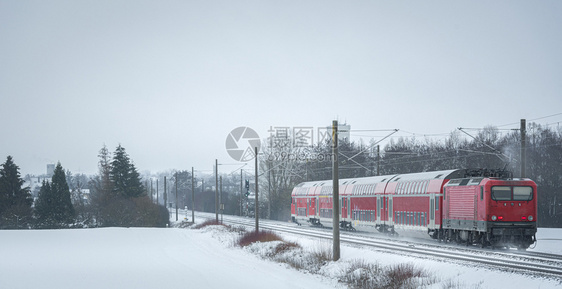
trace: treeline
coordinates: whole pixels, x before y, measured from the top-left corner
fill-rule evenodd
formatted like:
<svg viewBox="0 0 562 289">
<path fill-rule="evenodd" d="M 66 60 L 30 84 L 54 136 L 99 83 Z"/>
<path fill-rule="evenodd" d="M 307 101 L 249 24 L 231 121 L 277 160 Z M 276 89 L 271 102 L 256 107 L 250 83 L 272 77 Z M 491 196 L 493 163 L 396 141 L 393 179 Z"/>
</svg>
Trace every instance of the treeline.
<svg viewBox="0 0 562 289">
<path fill-rule="evenodd" d="M 153 203 L 147 194 L 137 170 L 123 147 L 119 145 L 111 157 L 109 152 L 105 146 L 99 151 L 99 173 L 88 181 L 89 194 L 85 194 L 81 191 L 85 185 L 83 176 L 73 177 L 70 172 L 65 172 L 60 162 L 56 166 L 51 181 L 43 180 L 38 196 L 34 201 L 29 188 L 23 186 L 24 182 L 19 173 L 19 168 L 14 162 L 12 157 L 8 156 L 6 161 L 0 169 L 0 228 L 5 229 L 40 228 L 61 228 L 110 226 L 165 227 L 169 222 L 169 215 L 166 208 Z M 69 180 L 73 188 L 71 192 Z"/>
<path fill-rule="evenodd" d="M 415 137 L 393 139 L 378 151 L 373 139 L 369 144 L 341 141 L 338 146 L 339 154 L 338 161 L 340 178 L 347 178 L 453 169 L 474 168 L 507 169 L 513 172 L 515 177 L 519 177 L 521 162 L 520 156 L 521 142 L 521 133 L 517 130 L 503 135 L 498 128 L 490 126 L 481 130 L 469 131 L 455 131 L 443 140 L 420 139 Z M 262 148 L 263 153 L 260 158 L 260 171 L 265 172 L 262 176 L 260 190 L 266 194 L 270 191 L 271 212 L 272 219 L 287 220 L 290 209 L 290 194 L 293 187 L 302 181 L 327 180 L 332 178 L 332 168 L 331 143 L 327 143 L 315 147 L 269 146 Z M 562 131 L 531 123 L 527 125 L 526 138 L 526 177 L 535 181 L 538 186 L 538 221 L 540 227 L 562 227 L 562 201 L 559 194 L 562 187 Z M 276 143 L 270 139 L 267 143 Z"/>
</svg>

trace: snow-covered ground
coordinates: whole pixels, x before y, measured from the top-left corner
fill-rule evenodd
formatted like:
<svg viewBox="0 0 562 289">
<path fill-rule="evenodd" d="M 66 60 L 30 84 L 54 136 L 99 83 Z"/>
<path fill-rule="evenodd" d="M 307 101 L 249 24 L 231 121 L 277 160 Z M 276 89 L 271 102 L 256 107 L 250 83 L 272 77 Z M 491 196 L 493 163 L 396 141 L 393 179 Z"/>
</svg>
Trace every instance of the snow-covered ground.
<svg viewBox="0 0 562 289">
<path fill-rule="evenodd" d="M 97 229 L 57 230 L 0 230 L 0 288 L 230 288 L 346 288 L 334 278 L 342 271 L 342 265 L 356 258 L 385 265 L 403 263 L 415 264 L 432 274 L 436 281 L 430 288 L 444 288 L 444 284 L 455 284 L 463 288 L 562 288 L 561 280 L 545 279 L 529 275 L 523 275 L 434 260 L 416 258 L 385 253 L 363 248 L 342 246 L 341 261 L 333 262 L 322 268 L 318 275 L 301 272 L 282 264 L 261 259 L 247 249 L 242 249 L 233 245 L 234 235 L 219 228 L 198 230 L 175 228 L 101 228 Z M 539 242 L 535 250 L 562 253 L 562 229 L 539 229 Z M 286 234 L 284 239 L 297 242 L 306 249 L 323 245 L 319 241 Z"/>
</svg>

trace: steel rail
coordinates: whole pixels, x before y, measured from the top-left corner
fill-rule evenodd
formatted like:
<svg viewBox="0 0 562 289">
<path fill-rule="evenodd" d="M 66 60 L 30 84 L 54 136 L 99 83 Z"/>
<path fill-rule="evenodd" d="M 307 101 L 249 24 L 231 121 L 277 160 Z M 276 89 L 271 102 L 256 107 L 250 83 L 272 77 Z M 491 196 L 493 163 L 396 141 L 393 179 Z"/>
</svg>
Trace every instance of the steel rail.
<svg viewBox="0 0 562 289">
<path fill-rule="evenodd" d="M 494 256 L 487 256 L 482 254 L 482 252 L 473 251 L 468 253 L 452 251 L 459 248 L 449 247 L 429 248 L 424 244 L 404 244 L 395 242 L 391 240 L 378 240 L 374 238 L 351 236 L 348 234 L 342 234 L 341 241 L 350 244 L 365 246 L 383 249 L 390 253 L 395 253 L 413 254 L 419 257 L 425 257 L 429 256 L 448 259 L 487 265 L 499 269 L 510 269 L 523 271 L 525 273 L 537 273 L 552 277 L 558 278 L 562 277 L 562 263 L 559 255 L 549 254 L 555 256 L 551 259 L 545 259 L 548 254 L 539 255 L 544 259 L 524 260 L 518 260 L 506 259 L 515 257 L 520 258 L 528 258 L 530 255 L 510 254 L 506 254 L 498 256 L 498 252 L 494 252 Z M 331 233 L 318 231 L 285 224 L 268 222 L 267 220 L 261 220 L 260 228 L 265 229 L 303 236 L 331 240 L 332 238 Z M 233 216 L 229 216 L 224 219 L 224 223 L 252 227 L 253 223 L 249 220 Z"/>
</svg>

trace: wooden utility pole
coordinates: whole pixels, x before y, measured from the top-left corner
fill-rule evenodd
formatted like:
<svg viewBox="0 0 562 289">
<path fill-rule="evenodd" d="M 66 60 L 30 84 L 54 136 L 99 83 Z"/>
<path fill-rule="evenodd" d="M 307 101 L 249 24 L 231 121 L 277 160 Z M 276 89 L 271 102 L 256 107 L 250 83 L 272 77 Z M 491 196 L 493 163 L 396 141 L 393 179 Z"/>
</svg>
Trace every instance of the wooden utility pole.
<svg viewBox="0 0 562 289">
<path fill-rule="evenodd" d="M 332 127 L 332 153 L 333 175 L 333 228 L 333 260 L 337 262 L 340 258 L 340 243 L 339 220 L 339 213 L 340 209 L 339 202 L 339 186 L 338 163 L 338 121 L 334 119 Z"/>
<path fill-rule="evenodd" d="M 194 168 L 192 167 L 191 179 L 192 191 L 192 198 L 191 202 L 192 208 L 192 222 L 194 222 L 194 186 Z"/>
<path fill-rule="evenodd" d="M 520 129 L 521 139 L 521 149 L 520 153 L 521 163 L 521 178 L 525 178 L 526 176 L 526 119 L 521 119 Z"/>
<path fill-rule="evenodd" d="M 268 172 L 268 209 L 267 218 L 270 219 L 271 219 L 271 181 L 271 163 L 268 159 L 267 164 L 269 165 L 267 166 Z"/>
<path fill-rule="evenodd" d="M 242 210 L 243 190 L 243 171 L 241 168 L 240 173 L 240 197 L 239 202 L 240 216 L 242 216 Z"/>
<path fill-rule="evenodd" d="M 167 199 L 167 178 L 168 177 L 164 176 L 164 191 L 163 193 L 164 205 L 167 209 L 168 208 Z"/>
<path fill-rule="evenodd" d="M 175 176 L 175 203 L 176 217 L 176 221 L 178 221 L 178 175 L 176 171 Z"/>
<path fill-rule="evenodd" d="M 259 148 L 255 147 L 255 233 L 259 232 L 259 213 L 258 194 L 258 149 Z"/>
<path fill-rule="evenodd" d="M 215 164 L 215 174 L 216 178 L 215 195 L 215 207 L 216 221 L 218 224 L 219 220 L 218 210 L 219 211 L 218 205 L 219 207 L 218 190 L 218 159 L 216 159 Z"/>
<path fill-rule="evenodd" d="M 380 176 L 380 145 L 377 145 L 377 176 Z"/>
<path fill-rule="evenodd" d="M 151 177 L 150 184 L 150 197 L 152 202 L 154 201 L 153 192 L 153 181 Z"/>
<path fill-rule="evenodd" d="M 222 177 L 221 175 L 219 180 L 220 182 L 220 189 L 219 200 L 220 206 L 221 220 L 221 224 L 223 221 L 223 216 L 224 204 L 222 202 L 222 193 L 223 195 L 222 188 Z"/>
</svg>

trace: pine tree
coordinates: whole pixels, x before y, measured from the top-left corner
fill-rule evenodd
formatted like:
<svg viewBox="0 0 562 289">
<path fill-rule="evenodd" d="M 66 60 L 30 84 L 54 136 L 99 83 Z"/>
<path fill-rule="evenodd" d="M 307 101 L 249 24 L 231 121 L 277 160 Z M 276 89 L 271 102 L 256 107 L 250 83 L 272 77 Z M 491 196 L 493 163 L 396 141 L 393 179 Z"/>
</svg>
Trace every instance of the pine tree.
<svg viewBox="0 0 562 289">
<path fill-rule="evenodd" d="M 54 198 L 55 196 L 54 216 L 56 220 L 62 223 L 69 224 L 74 221 L 75 211 L 71 201 L 70 189 L 66 180 L 66 175 L 60 163 L 60 161 L 55 168 L 53 178 L 52 176 L 51 188 Z"/>
<path fill-rule="evenodd" d="M 0 228 L 23 228 L 27 227 L 31 220 L 32 212 L 31 206 L 33 202 L 29 187 L 22 188 L 24 182 L 22 178 L 20 177 L 19 168 L 13 161 L 12 157 L 8 156 L 6 161 L 0 169 Z"/>
<path fill-rule="evenodd" d="M 39 192 L 37 200 L 35 202 L 35 215 L 37 219 L 37 225 L 40 227 L 54 227 L 54 221 L 52 217 L 52 205 L 54 202 L 54 198 L 52 194 L 51 187 L 49 182 L 43 179 L 42 185 Z"/>
<path fill-rule="evenodd" d="M 110 179 L 112 183 L 114 193 L 117 195 L 125 198 L 138 197 L 142 196 L 144 192 L 144 187 L 142 184 L 139 174 L 136 169 L 136 167 L 132 164 L 128 155 L 120 144 L 114 153 L 113 159 L 111 163 Z"/>
<path fill-rule="evenodd" d="M 36 206 L 36 212 L 40 226 L 47 227 L 62 227 L 74 222 L 75 211 L 71 201 L 70 190 L 66 180 L 66 175 L 59 161 L 55 168 L 51 183 L 45 182 L 43 183 Z"/>
</svg>

